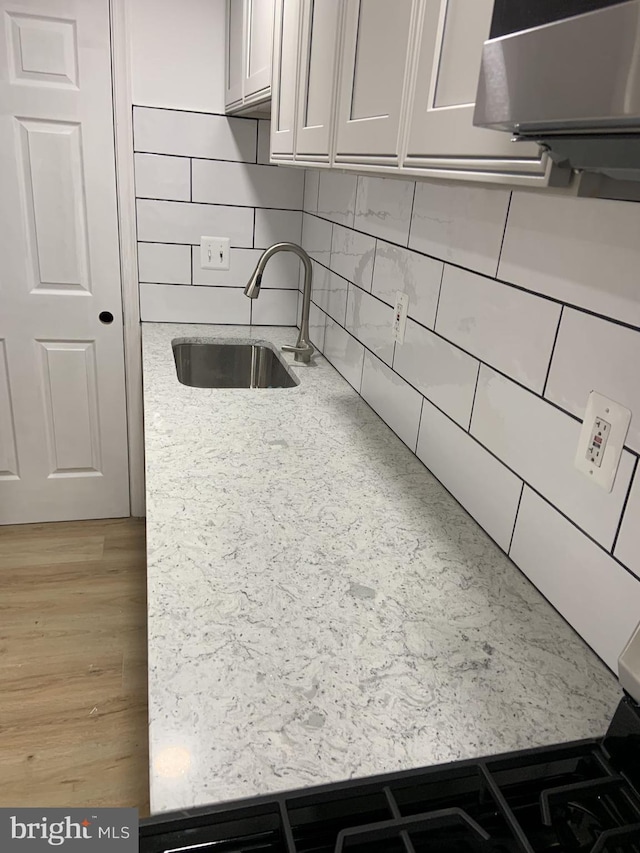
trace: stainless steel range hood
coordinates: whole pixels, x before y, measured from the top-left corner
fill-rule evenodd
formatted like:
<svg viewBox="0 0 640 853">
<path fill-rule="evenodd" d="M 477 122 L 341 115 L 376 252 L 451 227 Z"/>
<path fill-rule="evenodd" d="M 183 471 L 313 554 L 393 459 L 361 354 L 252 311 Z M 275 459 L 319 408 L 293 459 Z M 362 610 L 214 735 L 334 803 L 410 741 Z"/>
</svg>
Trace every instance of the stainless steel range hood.
<svg viewBox="0 0 640 853">
<path fill-rule="evenodd" d="M 516 139 L 534 140 L 546 146 L 555 161 L 579 169 L 597 173 L 617 180 L 640 181 L 640 0 L 628 0 L 617 5 L 485 41 L 473 124 L 512 133 Z"/>
</svg>

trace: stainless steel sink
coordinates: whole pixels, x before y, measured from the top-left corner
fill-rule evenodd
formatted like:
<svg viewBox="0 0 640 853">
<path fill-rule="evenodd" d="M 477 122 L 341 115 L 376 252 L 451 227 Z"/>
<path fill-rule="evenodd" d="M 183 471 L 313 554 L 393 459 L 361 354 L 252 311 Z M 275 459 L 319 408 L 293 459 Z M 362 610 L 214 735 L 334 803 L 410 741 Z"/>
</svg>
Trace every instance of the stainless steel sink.
<svg viewBox="0 0 640 853">
<path fill-rule="evenodd" d="M 276 352 L 267 344 L 254 342 L 240 343 L 218 343 L 177 341 L 172 344 L 178 380 L 185 385 L 202 388 L 291 388 L 298 384 Z"/>
</svg>

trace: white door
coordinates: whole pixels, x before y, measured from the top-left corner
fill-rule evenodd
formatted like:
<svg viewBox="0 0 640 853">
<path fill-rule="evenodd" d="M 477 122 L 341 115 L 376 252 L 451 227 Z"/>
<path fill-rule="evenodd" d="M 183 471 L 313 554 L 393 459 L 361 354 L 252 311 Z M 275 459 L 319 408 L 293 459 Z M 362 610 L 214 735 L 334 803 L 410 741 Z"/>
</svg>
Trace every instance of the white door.
<svg viewBox="0 0 640 853">
<path fill-rule="evenodd" d="M 243 86 L 243 98 L 245 102 L 253 97 L 259 97 L 269 90 L 271 83 L 271 72 L 274 11 L 274 0 L 245 0 L 244 30 L 245 48 L 245 68 Z"/>
<path fill-rule="evenodd" d="M 335 97 L 337 85 L 336 72 L 338 41 L 342 4 L 340 0 L 303 0 L 300 58 L 300 78 L 297 122 L 296 151 L 297 159 L 328 160 L 330 153 Z"/>
<path fill-rule="evenodd" d="M 112 117 L 109 16 L 109 0 L 0 0 L 0 523 L 126 516 L 129 512 L 128 470 L 122 322 Z"/>
<path fill-rule="evenodd" d="M 299 0 L 276 0 L 274 27 L 271 128 L 270 145 L 271 157 L 275 159 L 293 159 L 295 130 L 295 113 L 298 76 L 298 53 L 300 4 Z"/>
<path fill-rule="evenodd" d="M 227 0 L 226 5 L 226 62 L 225 85 L 225 105 L 227 109 L 241 104 L 243 95 L 243 61 L 244 39 L 243 28 L 244 0 Z"/>
<path fill-rule="evenodd" d="M 552 163 L 535 143 L 512 143 L 509 134 L 473 127 L 473 115 L 483 43 L 489 35 L 494 0 L 423 0 L 424 17 L 420 24 L 419 64 L 410 114 L 407 150 L 403 165 L 408 168 L 424 167 L 436 174 L 464 177 L 485 175 L 510 176 L 519 175 L 534 183 L 546 182 Z"/>
<path fill-rule="evenodd" d="M 394 165 L 398 162 L 400 126 L 407 87 L 413 37 L 413 26 L 417 11 L 417 0 L 346 0 L 336 135 L 335 161 L 378 162 Z"/>
</svg>

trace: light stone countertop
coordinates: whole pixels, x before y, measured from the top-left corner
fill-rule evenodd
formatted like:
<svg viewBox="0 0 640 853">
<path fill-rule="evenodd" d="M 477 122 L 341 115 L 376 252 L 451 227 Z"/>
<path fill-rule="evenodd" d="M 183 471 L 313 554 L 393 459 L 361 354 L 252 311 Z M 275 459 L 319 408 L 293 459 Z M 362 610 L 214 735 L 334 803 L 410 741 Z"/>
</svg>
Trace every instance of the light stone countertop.
<svg viewBox="0 0 640 853">
<path fill-rule="evenodd" d="M 143 323 L 147 493 L 150 760 L 151 810 L 155 812 L 602 734 L 622 693 L 615 678 L 499 549 L 322 356 L 309 368 L 284 355 L 301 384 L 294 389 L 226 390 L 188 388 L 177 382 L 171 347 L 173 338 L 254 338 L 279 344 L 295 342 L 296 329 Z"/>
</svg>

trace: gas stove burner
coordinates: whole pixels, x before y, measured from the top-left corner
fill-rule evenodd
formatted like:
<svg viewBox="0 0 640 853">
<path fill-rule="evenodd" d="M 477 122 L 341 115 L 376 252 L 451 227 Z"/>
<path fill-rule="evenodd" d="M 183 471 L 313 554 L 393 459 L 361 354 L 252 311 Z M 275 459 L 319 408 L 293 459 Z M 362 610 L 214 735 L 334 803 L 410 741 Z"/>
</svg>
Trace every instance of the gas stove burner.
<svg viewBox="0 0 640 853">
<path fill-rule="evenodd" d="M 571 802 L 564 807 L 557 810 L 552 821 L 552 826 L 560 844 L 560 848 L 568 852 L 591 853 L 593 847 L 603 831 L 602 820 L 591 810 L 581 803 Z"/>
</svg>

